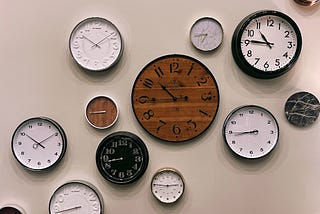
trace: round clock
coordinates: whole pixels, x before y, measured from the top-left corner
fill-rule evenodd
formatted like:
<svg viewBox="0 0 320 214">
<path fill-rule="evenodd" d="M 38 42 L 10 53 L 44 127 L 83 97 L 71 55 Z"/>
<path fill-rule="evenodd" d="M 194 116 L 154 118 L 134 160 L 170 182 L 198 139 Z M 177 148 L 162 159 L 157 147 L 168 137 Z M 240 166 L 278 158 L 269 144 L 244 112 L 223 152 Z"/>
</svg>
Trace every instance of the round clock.
<svg viewBox="0 0 320 214">
<path fill-rule="evenodd" d="M 12 149 L 14 156 L 21 165 L 28 169 L 37 171 L 47 169 L 52 167 L 59 163 L 63 157 L 65 153 L 67 145 L 67 141 L 65 133 L 62 128 L 58 123 L 51 119 L 44 117 L 34 117 L 26 120 L 19 125 L 16 129 L 13 135 L 12 140 Z"/>
<path fill-rule="evenodd" d="M 100 129 L 105 129 L 110 127 L 115 124 L 117 120 L 119 115 L 119 111 L 117 105 L 115 101 L 109 97 L 105 96 L 96 96 L 89 101 L 86 107 L 85 114 L 85 116 L 89 124 L 95 128 Z"/>
<path fill-rule="evenodd" d="M 73 181 L 65 184 L 61 186 L 55 191 L 51 197 L 49 204 L 49 213 L 52 214 L 74 213 L 81 214 L 103 214 L 103 202 L 102 198 L 97 190 L 90 184 L 86 182 L 78 181 Z"/>
<path fill-rule="evenodd" d="M 240 156 L 245 158 L 252 159 L 259 158 L 264 156 L 271 152 L 278 142 L 279 136 L 279 129 L 278 124 L 276 120 L 272 114 L 267 110 L 259 106 L 251 105 L 247 105 L 235 109 L 229 114 L 225 120 L 223 127 L 223 136 L 225 141 L 232 151 L 236 154 Z"/>
<path fill-rule="evenodd" d="M 195 138 L 205 131 L 212 123 L 217 113 L 219 101 L 219 94 L 217 82 L 208 68 L 199 61 L 188 56 L 175 54 L 173 55 L 165 55 L 154 60 L 145 66 L 139 74 L 134 83 L 131 97 L 133 110 L 136 117 L 139 122 L 144 129 L 153 136 L 165 141 L 178 142 L 189 140 Z"/>
<path fill-rule="evenodd" d="M 305 127 L 309 126 L 315 122 L 319 115 L 320 109 L 320 104 L 318 99 L 312 94 L 308 92 L 297 92 L 289 97 L 285 104 L 285 114 L 289 122 L 294 125 L 298 127 Z"/>
<path fill-rule="evenodd" d="M 294 0 L 295 2 L 303 6 L 312 6 L 320 2 L 319 0 Z"/>
<path fill-rule="evenodd" d="M 0 208 L 0 214 L 24 214 L 26 213 L 20 206 L 16 205 L 5 205 L 5 206 Z"/>
<path fill-rule="evenodd" d="M 69 48 L 72 56 L 76 63 L 81 66 L 81 67 L 90 71 L 103 71 L 108 69 L 114 65 L 118 62 L 122 54 L 123 49 L 123 45 L 121 35 L 119 31 L 115 25 L 109 21 L 103 18 L 97 17 L 92 17 L 84 20 L 77 24 L 73 30 L 70 36 L 69 43 Z"/>
<path fill-rule="evenodd" d="M 163 203 L 167 203 L 167 204 L 176 202 L 183 195 L 185 187 L 184 180 L 181 174 L 176 169 L 170 168 L 164 168 L 159 170 L 155 173 L 155 174 L 152 179 L 151 186 L 151 190 L 156 199 Z"/>
<path fill-rule="evenodd" d="M 109 181 L 116 184 L 126 184 L 131 183 L 139 179 L 143 175 L 146 170 L 148 165 L 149 157 L 147 148 L 143 142 L 139 137 L 134 134 L 129 132 L 120 131 L 111 134 L 104 138 L 99 145 L 96 152 L 96 164 L 99 171 L 104 178 Z"/>
<path fill-rule="evenodd" d="M 191 42 L 196 49 L 203 51 L 212 51 L 218 48 L 222 42 L 223 38 L 223 30 L 221 25 L 216 19 L 209 17 L 204 17 L 199 19 L 193 24 L 191 28 L 190 33 Z"/>
<path fill-rule="evenodd" d="M 267 10 L 263 10 L 251 14 L 242 20 L 236 28 L 233 35 L 232 42 L 232 53 L 235 61 L 242 71 L 251 76 L 256 78 L 269 79 L 282 75 L 291 69 L 296 62 L 300 54 L 302 46 L 302 39 L 300 31 L 297 25 L 289 16 L 277 11 Z"/>
</svg>

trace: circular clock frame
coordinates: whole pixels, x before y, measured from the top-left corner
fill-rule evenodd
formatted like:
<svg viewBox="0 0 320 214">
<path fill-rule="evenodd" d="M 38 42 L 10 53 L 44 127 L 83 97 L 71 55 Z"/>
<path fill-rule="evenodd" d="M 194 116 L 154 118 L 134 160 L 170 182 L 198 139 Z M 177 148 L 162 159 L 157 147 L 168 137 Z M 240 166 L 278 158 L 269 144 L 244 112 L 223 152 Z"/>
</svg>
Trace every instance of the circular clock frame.
<svg viewBox="0 0 320 214">
<path fill-rule="evenodd" d="M 132 107 L 136 118 L 142 127 L 150 134 L 158 139 L 170 142 L 182 142 L 196 138 L 207 130 L 214 120 L 218 111 L 219 103 L 219 91 L 217 83 L 211 71 L 200 61 L 189 56 L 178 54 L 171 54 L 162 56 L 151 61 L 141 70 L 136 79 L 133 86 L 131 95 Z"/>
<path fill-rule="evenodd" d="M 121 34 L 117 27 L 110 21 L 104 18 L 100 17 L 90 17 L 83 20 L 76 25 L 73 29 L 70 35 L 69 42 L 69 50 L 74 61 L 82 68 L 89 71 L 96 72 L 100 72 L 105 71 L 117 64 L 121 57 L 123 52 L 124 46 Z"/>
<path fill-rule="evenodd" d="M 119 109 L 117 103 L 110 97 L 102 95 L 100 95 L 92 98 L 87 104 L 85 110 L 85 117 L 88 123 L 93 127 L 99 129 L 106 129 L 114 125 L 116 122 L 119 116 Z"/>
<path fill-rule="evenodd" d="M 25 210 L 21 207 L 15 204 L 7 204 L 9 205 L 5 205 L 1 207 L 0 208 L 0 214 L 26 214 Z"/>
<path fill-rule="evenodd" d="M 250 159 L 257 159 L 262 158 L 266 156 L 271 152 L 272 152 L 278 143 L 279 139 L 279 127 L 278 123 L 276 119 L 271 112 L 264 108 L 260 106 L 254 105 L 245 105 L 236 108 L 229 113 L 224 122 L 222 132 L 224 141 L 228 146 L 233 153 L 243 158 Z"/>
<path fill-rule="evenodd" d="M 98 170 L 103 177 L 108 181 L 112 183 L 122 185 L 132 183 L 138 180 L 145 172 L 147 168 L 149 160 L 149 154 L 146 146 L 142 140 L 136 135 L 130 132 L 123 131 L 119 131 L 111 134 L 105 137 L 100 143 L 96 151 L 96 163 Z"/>
<path fill-rule="evenodd" d="M 53 168 L 60 163 L 66 151 L 67 147 L 67 138 L 65 133 L 63 129 L 57 122 L 52 119 L 45 117 L 34 117 L 26 120 L 19 124 L 13 134 L 11 142 L 11 148 L 14 156 L 17 161 L 21 165 L 25 168 L 32 171 L 41 171 Z M 53 139 L 56 139 L 56 143 L 51 141 L 51 144 L 47 144 Z M 57 148 L 60 150 L 51 151 L 47 149 L 54 149 Z M 43 152 L 39 152 L 39 150 L 43 150 Z M 25 146 L 24 150 L 21 149 Z M 33 160 L 34 157 L 37 160 Z M 37 138 L 41 137 L 41 139 Z"/>
<path fill-rule="evenodd" d="M 100 192 L 91 184 L 84 181 L 77 180 L 73 181 L 70 181 L 62 185 L 55 190 L 50 199 L 49 204 L 49 214 L 59 213 L 63 213 L 77 210 L 85 208 L 79 203 L 84 201 L 89 207 L 89 202 L 93 203 L 91 208 L 94 209 L 92 213 L 99 214 L 103 214 L 104 205 L 102 196 Z M 58 209 L 59 205 L 64 202 L 68 203 L 67 207 L 63 207 L 62 210 L 55 211 L 55 208 Z M 76 200 L 76 204 L 71 202 L 70 197 L 75 197 L 77 201 Z M 80 213 L 85 213 L 84 211 Z"/>
<path fill-rule="evenodd" d="M 253 13 L 244 18 L 237 26 L 233 34 L 232 41 L 232 51 L 233 57 L 236 63 L 243 72 L 253 77 L 263 79 L 270 79 L 278 77 L 286 73 L 294 66 L 300 55 L 302 47 L 302 38 L 300 30 L 298 26 L 292 18 L 282 12 L 271 10 L 261 10 Z M 283 37 L 285 38 L 281 41 L 271 41 Z M 264 29 L 270 29 L 275 31 L 269 33 Z M 247 52 L 242 52 L 244 48 Z M 260 31 L 263 27 L 264 32 Z M 283 28 L 286 31 L 282 31 Z"/>
</svg>

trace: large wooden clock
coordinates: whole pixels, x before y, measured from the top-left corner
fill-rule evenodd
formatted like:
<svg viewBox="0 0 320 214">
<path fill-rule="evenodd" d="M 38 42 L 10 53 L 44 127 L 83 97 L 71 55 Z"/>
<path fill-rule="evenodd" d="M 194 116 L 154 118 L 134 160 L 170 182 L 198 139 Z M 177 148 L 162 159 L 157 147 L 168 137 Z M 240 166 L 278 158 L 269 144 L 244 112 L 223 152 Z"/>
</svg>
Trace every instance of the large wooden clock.
<svg viewBox="0 0 320 214">
<path fill-rule="evenodd" d="M 162 56 L 150 62 L 144 67 L 135 80 L 132 91 L 132 105 L 135 116 L 144 129 L 153 136 L 165 141 L 176 142 L 186 141 L 195 138 L 204 132 L 212 123 L 217 113 L 219 102 L 219 93 L 217 84 L 215 78 L 207 67 L 199 61 L 189 56 L 174 54 Z"/>
</svg>

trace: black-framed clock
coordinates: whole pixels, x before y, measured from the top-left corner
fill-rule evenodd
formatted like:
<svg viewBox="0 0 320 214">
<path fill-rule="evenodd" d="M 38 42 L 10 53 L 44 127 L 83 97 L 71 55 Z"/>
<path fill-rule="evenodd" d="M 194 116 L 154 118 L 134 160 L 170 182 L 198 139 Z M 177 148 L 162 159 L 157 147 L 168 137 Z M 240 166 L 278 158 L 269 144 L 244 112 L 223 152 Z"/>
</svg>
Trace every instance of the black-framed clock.
<svg viewBox="0 0 320 214">
<path fill-rule="evenodd" d="M 130 132 L 123 131 L 119 131 L 111 134 L 105 137 L 100 143 L 96 151 L 96 164 L 99 171 L 102 176 L 107 180 L 112 183 L 117 184 L 128 184 L 133 182 L 139 179 L 145 172 L 147 168 L 149 160 L 149 156 L 147 148 L 143 141 L 136 135 Z"/>
<path fill-rule="evenodd" d="M 302 48 L 302 37 L 298 26 L 294 20 L 287 15 L 281 12 L 272 10 L 261 10 L 253 13 L 244 18 L 238 25 L 235 30 L 232 39 L 232 51 L 233 57 L 236 63 L 244 73 L 256 78 L 267 79 L 275 78 L 281 76 L 292 68 L 298 59 Z"/>
</svg>

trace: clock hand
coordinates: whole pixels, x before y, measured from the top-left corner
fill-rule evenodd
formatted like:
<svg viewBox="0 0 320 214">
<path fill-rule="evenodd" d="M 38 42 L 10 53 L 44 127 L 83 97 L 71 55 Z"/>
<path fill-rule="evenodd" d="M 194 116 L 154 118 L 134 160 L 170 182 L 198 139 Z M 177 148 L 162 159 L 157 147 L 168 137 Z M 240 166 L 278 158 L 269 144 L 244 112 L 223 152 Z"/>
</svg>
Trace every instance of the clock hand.
<svg viewBox="0 0 320 214">
<path fill-rule="evenodd" d="M 25 135 L 34 142 L 35 142 L 35 145 L 38 145 L 42 147 L 43 148 L 45 148 L 42 144 L 38 142 L 30 136 L 27 134 Z M 34 145 L 33 148 L 37 148 L 37 146 L 35 147 Z"/>
<path fill-rule="evenodd" d="M 264 44 L 269 46 L 269 45 L 274 45 L 274 43 L 268 43 L 263 41 L 258 41 L 258 40 L 250 40 L 251 43 L 256 43 L 256 44 Z M 269 44 L 269 45 L 268 44 Z"/>
<path fill-rule="evenodd" d="M 74 207 L 63 210 L 55 212 L 56 214 L 65 212 L 77 209 L 81 208 L 83 206 L 77 206 L 75 207 Z"/>
<path fill-rule="evenodd" d="M 179 186 L 179 184 L 166 184 L 168 185 L 162 184 L 152 184 L 155 186 L 163 186 L 167 187 L 174 186 Z"/>
<path fill-rule="evenodd" d="M 118 158 L 112 159 L 111 159 L 106 162 L 112 162 L 116 161 L 123 160 L 123 157 Z"/>
<path fill-rule="evenodd" d="M 176 97 L 166 88 L 167 87 L 159 83 L 163 90 L 165 91 L 172 97 L 173 101 L 177 101 L 177 97 Z"/>
<path fill-rule="evenodd" d="M 57 133 L 54 133 L 52 134 L 46 138 L 39 142 L 39 144 L 40 144 L 45 141 L 52 137 L 52 136 L 56 134 Z"/>
<path fill-rule="evenodd" d="M 109 35 L 105 37 L 94 45 L 91 47 L 97 46 L 98 48 L 98 45 L 106 39 L 112 35 L 110 33 Z"/>
<path fill-rule="evenodd" d="M 259 31 L 261 36 L 262 36 L 263 39 L 266 43 L 270 49 L 272 48 L 271 43 L 268 42 L 264 34 L 261 33 L 261 31 Z"/>
<path fill-rule="evenodd" d="M 90 114 L 104 114 L 108 111 L 102 110 L 100 111 L 92 111 L 88 113 Z"/>
<path fill-rule="evenodd" d="M 82 34 L 83 38 L 84 38 L 90 42 L 94 44 L 92 47 L 97 46 L 95 47 L 102 48 L 100 46 L 91 40 L 87 37 L 83 35 Z"/>
<path fill-rule="evenodd" d="M 238 132 L 232 132 L 236 135 L 251 134 L 257 135 L 259 131 L 255 129 L 255 130 L 250 131 Z"/>
</svg>

